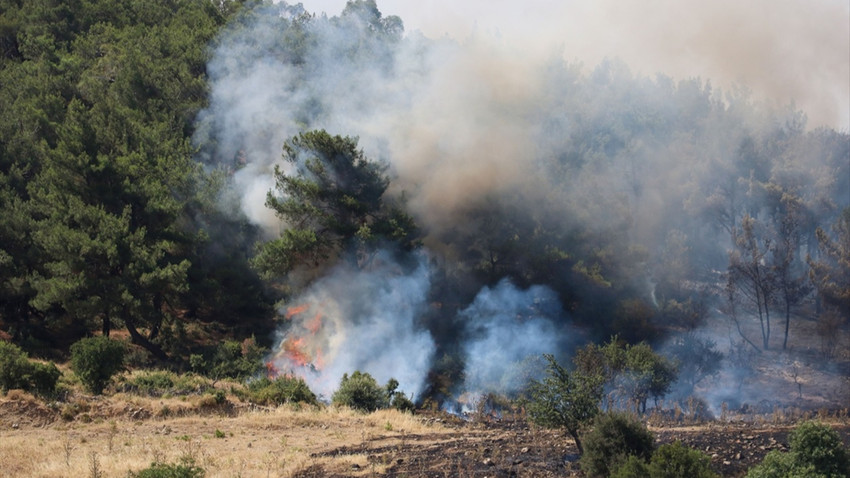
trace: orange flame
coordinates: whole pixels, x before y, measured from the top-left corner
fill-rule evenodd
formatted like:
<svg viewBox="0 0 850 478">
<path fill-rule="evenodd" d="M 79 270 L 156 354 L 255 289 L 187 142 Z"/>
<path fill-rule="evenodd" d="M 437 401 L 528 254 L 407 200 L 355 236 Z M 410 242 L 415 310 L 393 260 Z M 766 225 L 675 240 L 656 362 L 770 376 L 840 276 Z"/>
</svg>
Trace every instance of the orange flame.
<svg viewBox="0 0 850 478">
<path fill-rule="evenodd" d="M 287 338 L 282 345 L 283 350 L 287 358 L 294 364 L 300 366 L 305 366 L 309 364 L 311 360 L 308 354 L 304 349 L 305 342 L 305 338 Z"/>
<path fill-rule="evenodd" d="M 321 312 L 318 312 L 315 317 L 305 324 L 305 326 L 312 334 L 316 334 L 322 326 L 322 319 Z"/>
<path fill-rule="evenodd" d="M 300 314 L 304 312 L 309 308 L 309 304 L 301 304 L 303 305 L 294 306 L 288 309 L 285 314 L 285 318 L 288 320 L 294 316 Z"/>
</svg>

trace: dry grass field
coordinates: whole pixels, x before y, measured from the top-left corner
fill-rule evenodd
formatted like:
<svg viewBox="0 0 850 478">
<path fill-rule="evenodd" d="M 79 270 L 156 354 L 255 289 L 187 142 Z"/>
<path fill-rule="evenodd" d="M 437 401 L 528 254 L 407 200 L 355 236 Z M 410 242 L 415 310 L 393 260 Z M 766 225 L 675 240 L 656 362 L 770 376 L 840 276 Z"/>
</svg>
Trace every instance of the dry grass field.
<svg viewBox="0 0 850 478">
<path fill-rule="evenodd" d="M 412 415 L 388 410 L 366 415 L 328 407 L 299 409 L 287 406 L 270 409 L 200 409 L 180 400 L 145 400 L 134 397 L 114 397 L 92 401 L 87 416 L 69 421 L 62 420 L 60 412 L 52 410 L 26 394 L 13 392 L 0 401 L 0 475 L 11 477 L 117 477 L 146 468 L 153 462 L 178 463 L 188 460 L 205 469 L 207 477 L 270 477 L 293 476 L 321 468 L 323 474 L 349 474 L 353 476 L 371 476 L 380 473 L 397 458 L 390 453 L 382 461 L 367 458 L 373 449 L 391 449 L 414 437 L 426 436 L 435 443 L 449 430 L 433 420 L 423 420 Z M 335 455 L 327 451 L 344 448 L 363 451 Z M 149 411 L 172 410 L 164 416 Z"/>
</svg>

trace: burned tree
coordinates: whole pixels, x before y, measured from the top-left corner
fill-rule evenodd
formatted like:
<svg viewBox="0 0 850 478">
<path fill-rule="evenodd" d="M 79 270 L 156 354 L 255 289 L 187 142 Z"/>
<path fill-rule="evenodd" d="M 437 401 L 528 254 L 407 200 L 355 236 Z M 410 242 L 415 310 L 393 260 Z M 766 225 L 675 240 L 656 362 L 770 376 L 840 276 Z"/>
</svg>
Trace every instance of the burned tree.
<svg viewBox="0 0 850 478">
<path fill-rule="evenodd" d="M 727 289 L 730 295 L 730 302 L 736 302 L 735 295 L 739 293 L 756 309 L 761 331 L 763 349 L 768 350 L 771 329 L 769 304 L 775 292 L 775 282 L 773 276 L 773 272 L 766 262 L 766 257 L 771 245 L 771 240 L 767 238 L 760 238 L 756 231 L 757 225 L 756 220 L 749 215 L 745 215 L 742 221 L 740 229 L 734 229 L 733 233 L 734 249 L 730 252 Z"/>
</svg>

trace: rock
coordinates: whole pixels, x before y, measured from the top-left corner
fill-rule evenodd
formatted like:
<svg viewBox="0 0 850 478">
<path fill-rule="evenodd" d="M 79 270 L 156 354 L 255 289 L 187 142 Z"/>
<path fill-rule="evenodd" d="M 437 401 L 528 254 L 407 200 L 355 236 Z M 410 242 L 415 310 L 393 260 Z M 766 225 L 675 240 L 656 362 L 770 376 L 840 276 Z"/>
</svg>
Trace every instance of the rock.
<svg viewBox="0 0 850 478">
<path fill-rule="evenodd" d="M 491 458 L 485 458 L 482 463 L 486 466 L 494 466 L 493 462 Z"/>
<path fill-rule="evenodd" d="M 360 465 L 355 463 L 356 464 L 352 464 L 351 469 L 355 471 L 362 469 Z"/>
<path fill-rule="evenodd" d="M 529 447 L 524 447 L 520 450 L 522 454 L 525 454 L 529 452 Z"/>
</svg>

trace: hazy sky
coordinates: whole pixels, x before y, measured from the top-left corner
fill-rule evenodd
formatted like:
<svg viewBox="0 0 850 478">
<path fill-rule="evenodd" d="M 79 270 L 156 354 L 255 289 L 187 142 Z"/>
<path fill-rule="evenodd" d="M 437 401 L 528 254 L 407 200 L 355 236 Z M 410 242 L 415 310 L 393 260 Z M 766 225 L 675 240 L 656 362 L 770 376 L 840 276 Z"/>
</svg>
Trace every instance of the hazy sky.
<svg viewBox="0 0 850 478">
<path fill-rule="evenodd" d="M 407 32 L 418 30 L 432 38 L 447 35 L 460 41 L 472 34 L 490 36 L 510 47 L 519 47 L 530 54 L 549 55 L 559 51 L 569 61 L 577 60 L 592 68 L 604 57 L 616 57 L 625 61 L 635 73 L 649 75 L 660 72 L 678 79 L 693 77 L 709 78 L 715 86 L 728 89 L 734 84 L 744 84 L 757 95 L 785 104 L 792 101 L 807 113 L 810 126 L 826 125 L 845 131 L 850 130 L 850 1 L 844 0 L 643 0 L 580 0 L 568 1 L 534 0 L 513 1 L 451 0 L 377 0 L 378 7 L 384 15 L 398 15 L 403 19 Z M 345 6 L 346 0 L 303 0 L 307 11 L 337 16 Z"/>
</svg>

